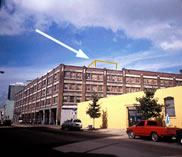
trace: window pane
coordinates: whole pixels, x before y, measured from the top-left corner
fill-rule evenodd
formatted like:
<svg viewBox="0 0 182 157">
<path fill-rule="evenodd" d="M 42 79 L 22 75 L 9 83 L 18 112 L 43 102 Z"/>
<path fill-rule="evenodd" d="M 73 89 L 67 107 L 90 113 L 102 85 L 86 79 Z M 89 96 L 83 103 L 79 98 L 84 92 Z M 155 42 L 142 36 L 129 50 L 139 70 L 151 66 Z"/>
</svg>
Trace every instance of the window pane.
<svg viewBox="0 0 182 157">
<path fill-rule="evenodd" d="M 70 96 L 70 102 L 74 102 L 74 96 Z"/>
<path fill-rule="evenodd" d="M 166 108 L 166 113 L 168 113 L 169 117 L 174 117 L 175 116 L 175 112 L 174 108 Z"/>
<path fill-rule="evenodd" d="M 97 75 L 96 74 L 92 74 L 92 80 L 98 80 Z"/>
<path fill-rule="evenodd" d="M 153 121 L 148 121 L 147 124 L 149 126 L 157 126 L 157 122 Z"/>
<path fill-rule="evenodd" d="M 68 102 L 68 96 L 64 96 L 63 98 L 63 102 Z"/>
<path fill-rule="evenodd" d="M 86 79 L 91 79 L 90 74 L 91 73 L 87 73 L 86 75 Z"/>
<path fill-rule="evenodd" d="M 143 121 L 141 122 L 136 126 L 144 126 L 144 121 Z"/>
</svg>

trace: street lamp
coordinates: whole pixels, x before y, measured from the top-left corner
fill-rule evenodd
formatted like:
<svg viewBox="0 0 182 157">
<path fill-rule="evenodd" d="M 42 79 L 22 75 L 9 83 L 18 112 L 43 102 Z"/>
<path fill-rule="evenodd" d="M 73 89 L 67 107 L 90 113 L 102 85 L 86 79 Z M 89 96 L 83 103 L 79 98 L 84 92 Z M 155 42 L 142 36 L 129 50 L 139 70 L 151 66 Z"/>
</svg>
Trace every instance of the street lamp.
<svg viewBox="0 0 182 157">
<path fill-rule="evenodd" d="M 0 71 L 0 73 L 4 74 L 5 72 L 4 71 Z"/>
</svg>

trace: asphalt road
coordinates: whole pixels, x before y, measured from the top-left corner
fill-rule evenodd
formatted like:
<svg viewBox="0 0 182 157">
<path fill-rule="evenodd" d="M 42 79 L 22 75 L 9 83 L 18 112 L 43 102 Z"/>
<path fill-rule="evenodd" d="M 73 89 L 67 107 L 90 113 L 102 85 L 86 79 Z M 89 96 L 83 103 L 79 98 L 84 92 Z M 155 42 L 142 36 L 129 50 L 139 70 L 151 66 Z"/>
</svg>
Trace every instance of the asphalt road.
<svg viewBox="0 0 182 157">
<path fill-rule="evenodd" d="M 84 157 L 82 156 L 93 157 L 95 156 L 100 157 L 115 157 L 113 156 L 133 157 L 182 157 L 182 145 L 177 144 L 175 140 L 167 141 L 153 142 L 149 139 L 141 139 L 141 138 L 129 140 L 127 137 L 117 136 L 92 132 L 80 131 L 62 131 L 58 129 L 54 129 L 42 127 L 6 127 L 4 128 L 0 127 L 0 140 L 1 144 L 0 149 L 0 153 L 6 156 L 22 156 L 38 156 L 43 157 L 47 156 L 52 157 L 73 156 Z M 68 151 L 60 151 L 61 150 L 67 150 L 71 149 L 75 146 L 79 146 L 80 144 L 84 148 L 89 148 L 86 150 L 81 151 L 83 152 L 75 151 L 70 152 Z M 59 148 L 59 150 L 56 150 L 53 148 Z M 61 149 L 65 147 L 67 149 Z M 93 147 L 88 147 L 89 145 Z"/>
<path fill-rule="evenodd" d="M 100 134 L 96 133 L 80 131 L 62 131 L 58 129 L 54 129 L 43 127 L 0 127 L 0 140 L 1 144 L 0 149 L 0 154 L 5 154 L 5 156 L 17 156 L 17 157 L 22 156 L 37 156 L 44 157 L 49 156 L 54 157 L 61 156 L 85 156 L 85 153 L 65 153 L 54 150 L 52 149 L 55 147 L 71 143 L 84 141 L 88 140 L 101 138 L 109 136 L 109 135 Z M 101 157 L 106 155 L 98 154 L 89 154 L 86 156 L 97 156 Z M 109 155 L 107 156 L 111 156 L 113 155 Z"/>
</svg>

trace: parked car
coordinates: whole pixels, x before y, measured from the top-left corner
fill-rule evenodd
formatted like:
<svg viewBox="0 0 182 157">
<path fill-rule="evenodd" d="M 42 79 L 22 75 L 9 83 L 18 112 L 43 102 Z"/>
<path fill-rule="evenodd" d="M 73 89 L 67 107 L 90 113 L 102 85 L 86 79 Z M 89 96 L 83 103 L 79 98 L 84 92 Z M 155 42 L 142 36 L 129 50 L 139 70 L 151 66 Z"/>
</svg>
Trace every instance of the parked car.
<svg viewBox="0 0 182 157">
<path fill-rule="evenodd" d="M 180 129 L 178 128 L 172 128 L 159 126 L 156 121 L 152 120 L 142 120 L 140 121 L 134 126 L 127 128 L 127 132 L 128 136 L 130 139 L 134 139 L 136 135 L 137 136 L 147 136 L 151 137 L 151 139 L 155 142 L 157 142 L 158 141 L 160 137 L 166 137 L 171 138 L 175 136 L 176 136 L 176 131 Z"/>
<path fill-rule="evenodd" d="M 182 129 L 176 131 L 176 136 L 177 140 L 181 145 L 182 143 Z"/>
<path fill-rule="evenodd" d="M 3 126 L 11 126 L 11 122 L 12 124 L 11 120 L 4 120 L 3 122 Z"/>
<path fill-rule="evenodd" d="M 69 129 L 75 129 L 80 130 L 82 128 L 82 124 L 81 120 L 77 119 L 73 119 L 69 120 L 64 121 L 63 125 L 62 123 L 62 130 Z"/>
</svg>

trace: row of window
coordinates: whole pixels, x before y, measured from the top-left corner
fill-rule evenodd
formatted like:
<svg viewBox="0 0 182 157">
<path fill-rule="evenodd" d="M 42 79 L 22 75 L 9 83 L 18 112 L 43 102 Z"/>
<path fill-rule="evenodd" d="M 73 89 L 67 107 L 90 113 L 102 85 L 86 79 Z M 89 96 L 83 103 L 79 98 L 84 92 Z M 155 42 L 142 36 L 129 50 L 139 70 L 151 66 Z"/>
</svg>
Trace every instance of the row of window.
<svg viewBox="0 0 182 157">
<path fill-rule="evenodd" d="M 59 72 L 55 74 L 50 77 L 48 77 L 47 81 L 46 79 L 36 85 L 35 85 L 28 90 L 25 90 L 24 93 L 25 97 L 26 96 L 35 92 L 38 90 L 41 90 L 39 89 L 46 87 L 44 86 L 49 85 L 53 83 L 53 79 L 55 83 L 57 81 L 59 80 Z"/>
<path fill-rule="evenodd" d="M 75 72 L 66 71 L 65 70 L 64 75 L 65 78 L 78 79 L 82 79 L 82 73 L 80 72 Z"/>
<path fill-rule="evenodd" d="M 89 92 L 98 92 L 98 91 L 102 92 L 103 90 L 103 86 L 101 85 L 92 85 L 88 84 L 87 86 L 86 84 L 86 91 Z"/>
<path fill-rule="evenodd" d="M 64 96 L 63 99 L 63 103 L 80 103 L 81 101 L 81 97 L 79 96 Z"/>
<path fill-rule="evenodd" d="M 47 89 L 47 92 L 45 89 L 41 91 L 26 98 L 25 98 L 22 100 L 16 102 L 16 105 L 21 105 L 25 104 L 29 102 L 31 102 L 46 96 L 46 95 L 49 96 L 49 95 L 58 93 L 58 88 L 59 86 L 58 85 L 54 85 L 54 86 Z"/>
<path fill-rule="evenodd" d="M 69 84 L 70 83 L 65 83 L 63 88 L 66 90 L 82 90 L 82 85 L 80 84 L 75 84 L 71 83 Z"/>
<path fill-rule="evenodd" d="M 139 92 L 141 89 L 137 87 L 126 87 L 126 93 L 130 93 Z"/>
<path fill-rule="evenodd" d="M 20 107 L 21 109 L 22 107 L 23 111 L 30 110 L 32 110 L 30 109 L 37 107 L 35 108 L 44 107 L 46 105 L 57 104 L 58 102 L 58 97 L 53 97 L 52 102 L 51 104 L 51 99 L 48 99 L 34 103 L 32 103 L 32 104 Z M 20 108 L 19 110 L 21 110 Z"/>
<path fill-rule="evenodd" d="M 169 86 L 173 86 L 173 81 L 171 80 L 160 80 L 160 85 Z"/>
<path fill-rule="evenodd" d="M 123 93 L 123 88 L 119 86 L 107 86 L 107 92 L 117 93 L 120 92 L 118 93 Z"/>
<path fill-rule="evenodd" d="M 182 86 L 182 81 L 176 81 L 176 85 L 178 86 Z"/>
<path fill-rule="evenodd" d="M 59 72 L 54 75 L 48 78 L 46 82 L 46 80 L 44 80 L 37 85 L 34 86 L 28 90 L 25 90 L 23 94 L 21 92 L 18 96 L 17 94 L 17 99 L 19 99 L 23 96 L 26 96 L 32 94 L 38 90 L 45 87 L 45 86 L 50 84 L 53 82 L 53 78 L 54 78 L 54 82 L 59 79 Z M 103 81 L 103 76 L 104 75 L 87 73 L 86 75 L 86 79 L 89 80 L 99 81 Z M 82 79 L 82 73 L 76 72 L 65 72 L 65 77 L 68 78 Z M 123 80 L 124 79 L 120 76 L 108 75 L 107 78 L 107 82 L 122 82 Z M 141 79 L 137 77 L 126 77 L 126 83 L 137 84 L 141 84 Z M 81 84 L 76 84 L 78 85 L 72 84 L 65 84 L 64 87 L 64 89 L 77 90 L 81 90 Z M 144 78 L 144 84 L 147 85 L 157 85 L 157 79 Z M 160 85 L 168 87 L 173 86 L 173 80 L 160 80 Z M 176 85 L 178 86 L 182 86 L 182 81 L 176 81 Z M 88 87 L 88 91 L 95 91 L 95 89 L 93 90 L 94 89 Z M 51 89 L 49 89 L 48 94 L 48 95 L 51 94 Z M 100 86 L 98 90 L 98 91 L 102 91 Z M 58 84 L 57 87 L 52 87 L 54 88 L 58 88 Z M 43 95 L 45 95 L 44 93 Z M 127 92 L 128 94 L 128 91 Z"/>
<path fill-rule="evenodd" d="M 141 83 L 141 78 L 135 77 L 126 77 L 126 83 L 139 84 Z"/>
<path fill-rule="evenodd" d="M 148 79 L 144 78 L 144 84 L 149 85 L 157 85 L 158 83 L 157 84 L 157 79 Z"/>
<path fill-rule="evenodd" d="M 76 72 L 65 71 L 64 73 L 64 77 L 66 78 L 77 79 L 82 79 L 82 73 Z M 86 80 L 101 81 L 103 81 L 103 76 L 102 74 L 98 74 L 86 73 Z M 120 76 L 108 75 L 107 77 L 107 81 L 110 82 L 122 82 L 122 76 Z"/>
</svg>

